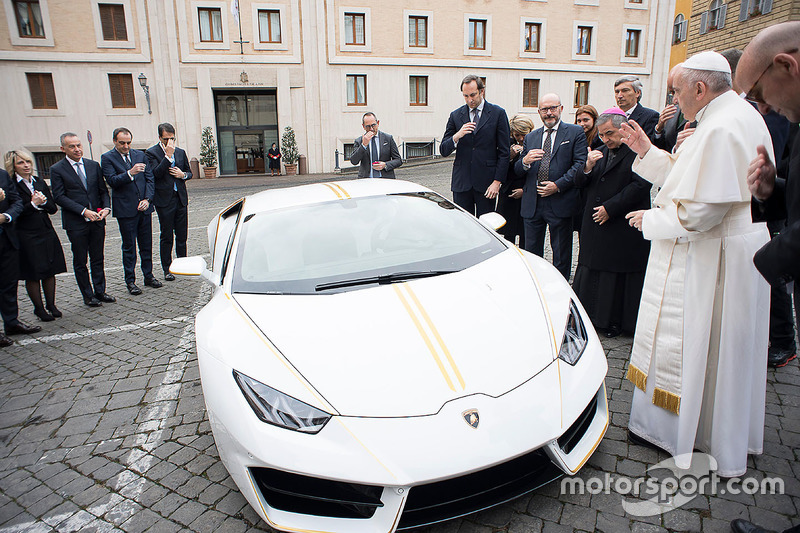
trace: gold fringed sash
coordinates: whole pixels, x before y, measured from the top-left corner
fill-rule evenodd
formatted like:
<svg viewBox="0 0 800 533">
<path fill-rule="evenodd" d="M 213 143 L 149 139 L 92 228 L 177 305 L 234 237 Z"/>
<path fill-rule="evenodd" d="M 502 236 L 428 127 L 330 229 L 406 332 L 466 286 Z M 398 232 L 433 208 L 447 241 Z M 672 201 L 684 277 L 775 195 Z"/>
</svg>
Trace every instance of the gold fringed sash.
<svg viewBox="0 0 800 533">
<path fill-rule="evenodd" d="M 652 403 L 657 406 L 667 410 L 677 415 L 679 414 L 681 398 L 676 394 L 657 387 L 654 390 Z"/>
<path fill-rule="evenodd" d="M 633 364 L 629 364 L 628 370 L 626 378 L 634 384 L 634 386 L 638 388 L 644 392 L 646 392 L 647 375 Z"/>
</svg>

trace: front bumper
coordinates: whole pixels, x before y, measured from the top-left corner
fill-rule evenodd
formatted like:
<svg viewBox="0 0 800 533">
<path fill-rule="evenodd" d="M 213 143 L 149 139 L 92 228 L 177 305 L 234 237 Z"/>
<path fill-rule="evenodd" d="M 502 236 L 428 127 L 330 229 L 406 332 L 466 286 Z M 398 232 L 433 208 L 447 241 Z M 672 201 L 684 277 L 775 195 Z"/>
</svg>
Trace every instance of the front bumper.
<svg viewBox="0 0 800 533">
<path fill-rule="evenodd" d="M 274 528 L 286 531 L 330 532 L 387 532 L 421 526 L 461 516 L 513 499 L 567 473 L 575 473 L 591 455 L 607 429 L 609 417 L 604 382 L 607 365 L 599 342 L 593 341 L 575 368 L 557 360 L 524 384 L 498 398 L 476 394 L 450 401 L 436 415 L 404 418 L 365 418 L 334 416 L 318 435 L 307 435 L 264 424 L 257 419 L 233 380 L 231 368 L 207 353 L 201 353 L 199 359 L 205 399 L 217 447 L 224 464 L 250 505 Z M 466 423 L 462 414 L 475 408 L 481 415 L 477 430 Z"/>
</svg>

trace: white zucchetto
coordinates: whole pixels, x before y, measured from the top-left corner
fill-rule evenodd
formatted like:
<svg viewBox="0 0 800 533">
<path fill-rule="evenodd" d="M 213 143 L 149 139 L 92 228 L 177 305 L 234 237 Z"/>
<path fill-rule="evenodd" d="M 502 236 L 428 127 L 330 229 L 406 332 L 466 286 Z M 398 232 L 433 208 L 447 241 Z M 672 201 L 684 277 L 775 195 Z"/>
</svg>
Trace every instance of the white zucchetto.
<svg viewBox="0 0 800 533">
<path fill-rule="evenodd" d="M 711 51 L 704 51 L 694 55 L 681 64 L 683 68 L 697 70 L 721 72 L 731 74 L 731 69 L 729 63 L 722 55 L 717 52 Z"/>
</svg>

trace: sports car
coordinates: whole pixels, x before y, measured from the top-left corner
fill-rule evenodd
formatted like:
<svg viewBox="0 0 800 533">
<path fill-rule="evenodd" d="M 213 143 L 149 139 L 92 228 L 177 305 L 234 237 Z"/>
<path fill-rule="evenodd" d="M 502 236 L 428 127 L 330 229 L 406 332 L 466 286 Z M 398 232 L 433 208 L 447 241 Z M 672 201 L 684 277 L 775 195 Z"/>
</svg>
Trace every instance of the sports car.
<svg viewBox="0 0 800 533">
<path fill-rule="evenodd" d="M 494 232 L 505 222 L 496 212 L 475 218 L 436 192 L 402 180 L 360 179 L 265 191 L 239 200 L 224 210 L 209 224 L 210 267 L 203 256 L 176 259 L 170 268 L 175 275 L 200 276 L 213 286 L 213 296 L 196 317 L 196 347 L 205 403 L 220 457 L 242 494 L 266 522 L 277 530 L 320 532 L 388 532 L 411 529 L 469 514 L 510 500 L 581 468 L 604 436 L 609 420 L 604 379 L 608 368 L 604 352 L 582 306 L 563 277 L 547 261 L 519 249 Z"/>
</svg>

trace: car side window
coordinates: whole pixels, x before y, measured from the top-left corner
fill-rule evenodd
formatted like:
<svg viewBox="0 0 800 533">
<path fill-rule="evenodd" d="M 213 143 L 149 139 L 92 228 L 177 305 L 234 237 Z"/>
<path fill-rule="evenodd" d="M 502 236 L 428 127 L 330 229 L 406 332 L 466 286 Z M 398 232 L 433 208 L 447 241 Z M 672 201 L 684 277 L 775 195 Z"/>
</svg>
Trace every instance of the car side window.
<svg viewBox="0 0 800 533">
<path fill-rule="evenodd" d="M 229 234 L 222 259 L 222 263 L 220 271 L 220 285 L 224 282 L 225 277 L 230 258 L 232 246 L 236 235 L 236 228 L 238 228 L 241 215 L 241 208 L 242 204 L 240 203 L 237 210 L 235 211 L 236 217 L 232 217 L 234 213 L 229 210 L 225 213 L 229 215 L 227 218 L 233 221 L 232 227 Z"/>
</svg>

